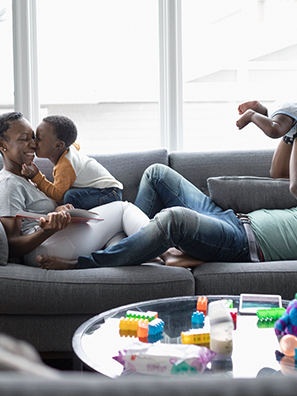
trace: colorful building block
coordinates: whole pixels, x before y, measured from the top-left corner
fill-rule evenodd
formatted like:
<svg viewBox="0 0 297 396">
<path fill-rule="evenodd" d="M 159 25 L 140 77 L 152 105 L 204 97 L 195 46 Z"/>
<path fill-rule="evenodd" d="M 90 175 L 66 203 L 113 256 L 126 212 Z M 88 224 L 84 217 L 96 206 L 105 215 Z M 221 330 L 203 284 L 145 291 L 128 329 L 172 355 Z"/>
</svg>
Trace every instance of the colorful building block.
<svg viewBox="0 0 297 396">
<path fill-rule="evenodd" d="M 128 310 L 126 313 L 126 317 L 130 318 L 139 319 L 147 319 L 150 321 L 158 317 L 158 312 L 154 311 L 150 311 L 142 312 L 138 311 Z"/>
<path fill-rule="evenodd" d="M 137 319 L 126 317 L 122 317 L 120 318 L 119 329 L 122 330 L 128 330 L 137 331 L 139 319 Z"/>
<path fill-rule="evenodd" d="M 194 311 L 191 317 L 192 326 L 194 327 L 196 325 L 201 325 L 203 326 L 205 320 L 205 316 L 203 312 L 199 311 L 196 311 L 195 313 Z"/>
<path fill-rule="evenodd" d="M 207 314 L 207 301 L 208 303 L 207 297 L 203 296 L 198 296 L 197 303 L 197 311 L 203 312 L 206 317 Z"/>
<path fill-rule="evenodd" d="M 278 319 L 285 313 L 286 309 L 284 308 L 272 308 L 268 309 L 258 309 L 257 312 L 258 319 L 261 321 L 275 321 Z"/>
<path fill-rule="evenodd" d="M 164 322 L 162 319 L 158 318 L 157 318 L 152 321 L 148 323 L 148 335 L 154 335 L 160 333 L 162 333 L 164 329 Z"/>
<path fill-rule="evenodd" d="M 210 341 L 210 333 L 206 331 L 203 329 L 191 329 L 191 330 L 183 332 L 181 332 L 181 340 L 183 344 L 194 344 L 199 345 L 208 346 Z"/>
<path fill-rule="evenodd" d="M 148 328 L 149 320 L 147 319 L 140 319 L 138 323 L 137 334 L 138 337 L 141 338 L 146 338 L 148 335 Z"/>
</svg>

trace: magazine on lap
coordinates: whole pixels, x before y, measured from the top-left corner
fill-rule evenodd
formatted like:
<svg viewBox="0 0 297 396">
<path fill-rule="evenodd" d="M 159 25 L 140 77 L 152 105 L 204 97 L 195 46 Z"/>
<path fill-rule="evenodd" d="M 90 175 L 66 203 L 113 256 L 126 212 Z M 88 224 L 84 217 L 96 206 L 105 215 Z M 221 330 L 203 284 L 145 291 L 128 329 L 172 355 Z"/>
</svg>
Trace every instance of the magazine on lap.
<svg viewBox="0 0 297 396">
<path fill-rule="evenodd" d="M 71 222 L 83 222 L 102 221 L 105 219 L 100 218 L 100 217 L 97 213 L 82 209 L 68 209 L 65 213 L 70 213 L 71 217 Z M 42 217 L 48 220 L 50 216 L 43 214 L 33 212 L 21 211 L 17 213 L 16 217 L 23 217 L 35 219 L 39 219 Z"/>
</svg>

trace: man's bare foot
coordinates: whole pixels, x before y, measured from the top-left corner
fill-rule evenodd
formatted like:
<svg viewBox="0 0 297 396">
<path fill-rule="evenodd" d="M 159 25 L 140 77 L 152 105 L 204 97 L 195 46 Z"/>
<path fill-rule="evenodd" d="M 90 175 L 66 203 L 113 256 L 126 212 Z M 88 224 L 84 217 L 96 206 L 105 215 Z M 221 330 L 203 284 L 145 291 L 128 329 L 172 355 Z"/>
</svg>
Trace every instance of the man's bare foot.
<svg viewBox="0 0 297 396">
<path fill-rule="evenodd" d="M 41 268 L 46 269 L 57 270 L 76 269 L 77 267 L 77 260 L 72 260 L 62 259 L 62 258 L 43 255 L 38 255 L 36 258 Z"/>
<path fill-rule="evenodd" d="M 264 106 L 258 101 L 250 101 L 242 103 L 238 107 L 238 111 L 240 115 L 242 115 L 248 110 L 254 110 L 254 111 L 263 115 L 268 115 L 267 110 L 268 109 Z"/>
<path fill-rule="evenodd" d="M 171 266 L 184 267 L 188 268 L 189 267 L 194 267 L 204 262 L 184 253 L 181 251 L 175 248 L 171 248 L 161 255 L 161 257 L 164 261 L 166 266 Z"/>
<path fill-rule="evenodd" d="M 148 262 L 163 264 L 164 265 L 165 263 L 163 259 L 159 257 L 157 257 L 153 259 Z"/>
<path fill-rule="evenodd" d="M 236 125 L 239 129 L 239 130 L 243 128 L 251 122 L 252 115 L 255 114 L 254 110 L 249 109 L 237 120 Z"/>
</svg>

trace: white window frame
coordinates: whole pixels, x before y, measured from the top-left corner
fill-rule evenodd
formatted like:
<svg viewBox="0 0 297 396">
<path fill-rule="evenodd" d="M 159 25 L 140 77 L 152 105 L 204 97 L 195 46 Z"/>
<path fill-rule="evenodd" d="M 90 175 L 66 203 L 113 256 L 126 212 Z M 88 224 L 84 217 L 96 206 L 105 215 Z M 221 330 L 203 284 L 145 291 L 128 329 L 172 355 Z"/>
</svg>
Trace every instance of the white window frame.
<svg viewBox="0 0 297 396">
<path fill-rule="evenodd" d="M 160 130 L 161 146 L 166 148 L 170 151 L 182 150 L 183 144 L 183 105 L 182 82 L 181 8 L 181 0 L 159 0 L 159 42 L 160 94 Z M 38 69 L 37 46 L 36 0 L 12 0 L 13 24 L 14 84 L 14 111 L 21 111 L 34 127 L 39 123 Z"/>
<path fill-rule="evenodd" d="M 12 0 L 13 26 L 13 46 L 14 68 L 14 109 L 23 113 L 26 118 L 34 125 L 38 125 L 39 119 L 38 80 L 37 60 L 36 13 L 36 0 Z"/>
<path fill-rule="evenodd" d="M 160 74 L 160 124 L 161 146 L 165 147 L 170 151 L 182 150 L 183 146 L 183 101 L 182 68 L 181 19 L 181 0 L 159 0 L 159 42 Z"/>
</svg>

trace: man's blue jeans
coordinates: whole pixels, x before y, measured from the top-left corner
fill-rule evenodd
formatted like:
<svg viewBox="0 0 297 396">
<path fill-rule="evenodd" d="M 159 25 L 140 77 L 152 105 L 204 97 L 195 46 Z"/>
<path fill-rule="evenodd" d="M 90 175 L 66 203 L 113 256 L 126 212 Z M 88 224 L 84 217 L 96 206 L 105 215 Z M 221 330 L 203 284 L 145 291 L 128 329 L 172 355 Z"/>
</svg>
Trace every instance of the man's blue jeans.
<svg viewBox="0 0 297 396">
<path fill-rule="evenodd" d="M 93 188 L 72 188 L 65 192 L 63 200 L 65 204 L 70 203 L 76 208 L 88 210 L 92 208 L 112 202 L 122 200 L 122 193 L 120 189 L 116 188 L 105 188 L 101 189 Z"/>
<path fill-rule="evenodd" d="M 117 244 L 106 249 L 93 253 L 88 257 L 79 257 L 78 268 L 106 267 L 132 265 L 138 265 L 159 256 L 171 247 L 177 247 L 186 253 L 200 260 L 206 261 L 231 262 L 250 261 L 247 237 L 244 229 L 240 221 L 232 210 L 224 211 L 219 207 L 207 196 L 180 175 L 170 168 L 160 164 L 149 167 L 143 176 L 137 198 L 135 202 L 147 215 L 152 216 L 160 210 L 150 222 L 136 233 L 124 239 Z M 170 208 L 161 210 L 165 206 Z"/>
</svg>

